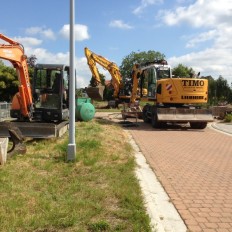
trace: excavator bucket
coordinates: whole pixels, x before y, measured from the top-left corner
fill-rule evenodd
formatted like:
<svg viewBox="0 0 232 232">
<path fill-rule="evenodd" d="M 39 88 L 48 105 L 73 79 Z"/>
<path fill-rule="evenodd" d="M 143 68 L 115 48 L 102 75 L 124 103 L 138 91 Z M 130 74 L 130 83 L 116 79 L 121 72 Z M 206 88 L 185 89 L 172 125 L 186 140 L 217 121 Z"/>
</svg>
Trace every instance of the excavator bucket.
<svg viewBox="0 0 232 232">
<path fill-rule="evenodd" d="M 192 108 L 194 109 L 188 108 L 159 108 L 157 113 L 158 119 L 159 121 L 174 122 L 211 122 L 213 121 L 213 117 L 211 111 L 206 109 L 198 109 Z"/>
<path fill-rule="evenodd" d="M 96 87 L 88 87 L 86 90 L 87 94 L 89 97 L 90 98 L 93 100 L 97 100 L 98 101 L 103 100 L 103 94 L 105 87 L 106 86 L 98 86 Z"/>
</svg>

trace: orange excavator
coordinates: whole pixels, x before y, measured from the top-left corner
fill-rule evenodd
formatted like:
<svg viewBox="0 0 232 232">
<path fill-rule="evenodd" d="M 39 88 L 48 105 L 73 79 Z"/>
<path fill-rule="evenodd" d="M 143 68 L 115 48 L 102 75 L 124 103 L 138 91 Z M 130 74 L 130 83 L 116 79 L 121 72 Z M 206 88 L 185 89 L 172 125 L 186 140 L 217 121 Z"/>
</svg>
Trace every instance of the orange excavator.
<svg viewBox="0 0 232 232">
<path fill-rule="evenodd" d="M 13 97 L 10 111 L 11 119 L 10 121 L 5 121 L 0 123 L 0 137 L 11 137 L 10 128 L 17 128 L 17 130 L 21 132 L 23 137 L 39 138 L 58 137 L 64 132 L 67 127 L 69 115 L 68 102 L 68 95 L 69 67 L 62 64 L 37 64 L 34 69 L 35 71 L 33 78 L 33 86 L 31 86 L 30 79 L 28 71 L 27 58 L 25 54 L 23 45 L 0 33 L 0 39 L 5 42 L 0 44 L 0 58 L 11 62 L 17 73 L 19 82 L 18 91 Z M 55 88 L 55 84 L 59 87 Z"/>
<path fill-rule="evenodd" d="M 11 118 L 17 118 L 18 121 L 36 121 L 45 122 L 62 121 L 68 119 L 69 114 L 68 109 L 68 95 L 69 67 L 62 64 L 37 64 L 34 69 L 33 86 L 31 86 L 28 70 L 27 60 L 27 56 L 25 55 L 23 45 L 9 38 L 2 34 L 0 34 L 0 39 L 4 40 L 8 44 L 0 44 L 0 58 L 10 61 L 16 70 L 18 76 L 19 84 L 18 88 L 19 92 L 14 95 L 12 102 L 12 106 L 10 112 Z"/>
<path fill-rule="evenodd" d="M 11 62 L 14 68 L 16 68 L 17 74 L 18 75 L 20 84 L 19 85 L 19 91 L 13 98 L 12 103 L 12 107 L 11 112 L 14 114 L 13 112 L 19 112 L 20 118 L 22 118 L 30 120 L 32 119 L 33 103 L 31 89 L 30 81 L 28 71 L 27 61 L 27 57 L 24 53 L 24 49 L 22 45 L 19 43 L 9 38 L 2 34 L 0 34 L 0 39 L 1 39 L 7 42 L 9 44 L 0 44 L 0 58 L 7 60 Z"/>
</svg>

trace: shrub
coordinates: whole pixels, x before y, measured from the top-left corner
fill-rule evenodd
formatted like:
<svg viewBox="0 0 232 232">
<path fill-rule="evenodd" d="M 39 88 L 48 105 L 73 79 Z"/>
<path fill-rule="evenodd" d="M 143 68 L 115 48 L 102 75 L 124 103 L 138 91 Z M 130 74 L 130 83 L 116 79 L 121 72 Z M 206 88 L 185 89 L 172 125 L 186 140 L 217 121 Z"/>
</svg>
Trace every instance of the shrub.
<svg viewBox="0 0 232 232">
<path fill-rule="evenodd" d="M 226 122 L 232 122 L 232 114 L 226 114 L 224 120 Z"/>
</svg>

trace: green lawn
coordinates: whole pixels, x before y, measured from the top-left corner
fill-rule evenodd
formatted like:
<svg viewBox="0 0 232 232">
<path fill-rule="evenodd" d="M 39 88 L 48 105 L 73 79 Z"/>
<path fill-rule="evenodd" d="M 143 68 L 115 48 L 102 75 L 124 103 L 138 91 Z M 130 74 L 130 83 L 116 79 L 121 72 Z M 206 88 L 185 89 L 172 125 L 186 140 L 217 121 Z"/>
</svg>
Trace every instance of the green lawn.
<svg viewBox="0 0 232 232">
<path fill-rule="evenodd" d="M 145 211 L 140 188 L 134 172 L 135 166 L 135 161 L 133 155 L 133 151 L 123 130 L 118 126 L 102 120 L 93 120 L 89 122 L 76 122 L 76 132 L 77 158 L 75 162 L 65 162 L 68 139 L 67 135 L 60 139 L 42 140 L 33 140 L 27 142 L 27 155 L 16 155 L 12 158 L 8 160 L 5 166 L 0 166 L 0 194 L 1 198 L 0 211 L 0 231 L 8 232 L 35 231 L 39 232 L 70 231 L 138 231 L 144 232 L 151 231 L 149 224 L 150 220 Z"/>
</svg>

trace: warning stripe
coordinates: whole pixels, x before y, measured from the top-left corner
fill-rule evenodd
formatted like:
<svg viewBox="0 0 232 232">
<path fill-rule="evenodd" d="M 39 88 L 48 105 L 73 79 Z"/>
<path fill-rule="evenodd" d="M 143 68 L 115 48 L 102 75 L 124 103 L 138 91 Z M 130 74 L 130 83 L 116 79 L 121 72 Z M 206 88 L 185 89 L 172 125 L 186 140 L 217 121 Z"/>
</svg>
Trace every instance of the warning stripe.
<svg viewBox="0 0 232 232">
<path fill-rule="evenodd" d="M 171 89 L 172 91 L 172 84 L 166 84 L 166 90 L 170 91 Z"/>
</svg>

